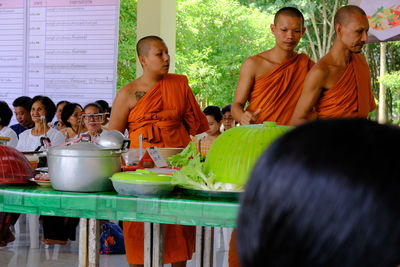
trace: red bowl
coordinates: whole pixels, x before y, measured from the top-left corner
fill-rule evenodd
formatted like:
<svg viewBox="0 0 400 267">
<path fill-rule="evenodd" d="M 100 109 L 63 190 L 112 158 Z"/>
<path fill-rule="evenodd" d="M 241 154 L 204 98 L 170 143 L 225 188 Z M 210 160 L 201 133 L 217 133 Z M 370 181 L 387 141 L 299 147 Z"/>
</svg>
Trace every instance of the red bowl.
<svg viewBox="0 0 400 267">
<path fill-rule="evenodd" d="M 27 183 L 30 178 L 34 177 L 34 170 L 31 165 L 27 158 L 20 152 L 14 148 L 4 145 L 0 145 L 0 183 Z"/>
</svg>

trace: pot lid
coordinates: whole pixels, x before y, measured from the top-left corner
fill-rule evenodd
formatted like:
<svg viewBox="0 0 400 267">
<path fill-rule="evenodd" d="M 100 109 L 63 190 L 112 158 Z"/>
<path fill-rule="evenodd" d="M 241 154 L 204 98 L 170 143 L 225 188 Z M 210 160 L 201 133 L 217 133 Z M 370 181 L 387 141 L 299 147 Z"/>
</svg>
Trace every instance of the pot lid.
<svg viewBox="0 0 400 267">
<path fill-rule="evenodd" d="M 50 147 L 48 150 L 48 155 L 72 156 L 84 157 L 87 156 L 96 156 L 94 157 L 103 156 L 118 156 L 122 153 L 119 150 L 119 152 L 114 149 L 106 149 L 103 147 L 94 143 L 86 142 L 81 142 L 79 143 L 75 143 L 69 146 Z"/>
<path fill-rule="evenodd" d="M 148 183 L 170 182 L 172 178 L 172 176 L 164 174 L 157 173 L 149 170 L 142 170 L 138 169 L 140 170 L 124 172 L 120 172 L 113 174 L 112 179 L 127 181 L 133 182 Z"/>
<path fill-rule="evenodd" d="M 90 150 L 104 150 L 104 147 L 98 145 L 94 143 L 86 142 L 80 142 L 78 143 L 73 143 L 72 145 L 60 147 L 53 147 L 50 149 L 59 151 L 62 150 L 75 150 L 73 151 L 80 150 L 85 150 L 83 151 Z"/>
</svg>

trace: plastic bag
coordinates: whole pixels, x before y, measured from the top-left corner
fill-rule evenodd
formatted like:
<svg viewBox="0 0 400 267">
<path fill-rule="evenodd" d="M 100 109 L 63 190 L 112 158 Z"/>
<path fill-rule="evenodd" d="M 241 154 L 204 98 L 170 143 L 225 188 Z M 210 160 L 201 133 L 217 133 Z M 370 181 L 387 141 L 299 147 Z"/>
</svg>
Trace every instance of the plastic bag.
<svg viewBox="0 0 400 267">
<path fill-rule="evenodd" d="M 105 222 L 102 226 L 102 232 L 100 238 L 100 254 L 125 254 L 124 239 L 122 230 L 120 226 L 114 223 L 110 222 Z"/>
</svg>

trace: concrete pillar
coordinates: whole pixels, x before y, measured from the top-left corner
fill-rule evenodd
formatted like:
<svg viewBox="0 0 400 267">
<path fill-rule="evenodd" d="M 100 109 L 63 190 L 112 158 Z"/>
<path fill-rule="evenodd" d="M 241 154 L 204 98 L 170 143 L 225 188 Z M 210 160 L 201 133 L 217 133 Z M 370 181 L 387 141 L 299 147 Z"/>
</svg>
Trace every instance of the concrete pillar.
<svg viewBox="0 0 400 267">
<path fill-rule="evenodd" d="M 175 65 L 176 59 L 175 55 L 176 47 L 176 0 L 137 0 L 137 40 L 138 40 L 145 36 L 152 35 L 160 36 L 166 43 L 168 48 L 171 59 L 170 66 L 170 71 L 171 73 L 175 72 Z M 138 58 L 136 64 L 136 76 L 138 77 L 142 75 L 142 70 Z"/>
</svg>

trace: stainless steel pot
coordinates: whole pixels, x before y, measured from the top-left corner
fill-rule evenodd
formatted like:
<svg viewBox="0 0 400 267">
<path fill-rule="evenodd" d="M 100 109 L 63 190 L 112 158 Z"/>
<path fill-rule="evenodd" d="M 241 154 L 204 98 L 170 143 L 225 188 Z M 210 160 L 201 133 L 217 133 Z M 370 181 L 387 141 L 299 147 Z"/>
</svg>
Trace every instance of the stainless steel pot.
<svg viewBox="0 0 400 267">
<path fill-rule="evenodd" d="M 107 191 L 112 189 L 112 184 L 108 178 L 114 173 L 120 171 L 121 165 L 120 156 L 123 151 L 120 149 L 106 149 L 94 143 L 77 143 L 70 146 L 60 147 L 50 147 L 47 152 L 49 177 L 52 185 L 54 189 L 62 191 L 87 192 L 94 192 Z"/>
</svg>

